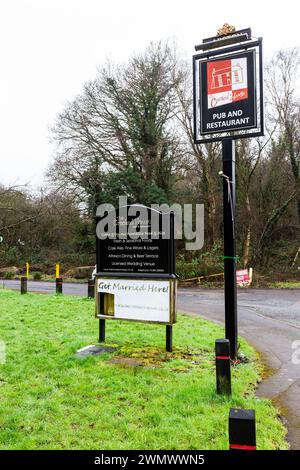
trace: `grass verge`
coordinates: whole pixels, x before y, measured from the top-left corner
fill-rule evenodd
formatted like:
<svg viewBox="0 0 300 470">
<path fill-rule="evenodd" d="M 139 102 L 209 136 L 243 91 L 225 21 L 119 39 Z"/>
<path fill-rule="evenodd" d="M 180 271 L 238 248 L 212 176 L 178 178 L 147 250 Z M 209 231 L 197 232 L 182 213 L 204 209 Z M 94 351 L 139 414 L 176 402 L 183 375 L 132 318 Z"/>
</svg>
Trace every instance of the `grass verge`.
<svg viewBox="0 0 300 470">
<path fill-rule="evenodd" d="M 6 344 L 6 359 L 0 366 L 0 449 L 224 449 L 228 449 L 227 424 L 230 407 L 255 408 L 257 418 L 257 449 L 286 449 L 285 430 L 274 407 L 269 400 L 255 397 L 255 386 L 261 374 L 254 350 L 242 339 L 241 350 L 250 360 L 233 368 L 233 394 L 230 399 L 217 396 L 215 392 L 214 339 L 223 336 L 223 328 L 202 319 L 180 315 L 174 329 L 174 353 L 165 353 L 165 330 L 163 326 L 150 324 L 110 321 L 107 325 L 107 343 L 117 348 L 115 353 L 81 359 L 75 357 L 75 350 L 97 342 L 98 322 L 93 318 L 94 304 L 93 300 L 74 297 L 33 294 L 21 295 L 15 292 L 0 290 L 0 340 Z"/>
<path fill-rule="evenodd" d="M 286 289 L 299 289 L 300 287 L 300 281 L 287 281 L 285 282 L 274 282 L 269 284 L 270 289 L 271 288 Z"/>
</svg>

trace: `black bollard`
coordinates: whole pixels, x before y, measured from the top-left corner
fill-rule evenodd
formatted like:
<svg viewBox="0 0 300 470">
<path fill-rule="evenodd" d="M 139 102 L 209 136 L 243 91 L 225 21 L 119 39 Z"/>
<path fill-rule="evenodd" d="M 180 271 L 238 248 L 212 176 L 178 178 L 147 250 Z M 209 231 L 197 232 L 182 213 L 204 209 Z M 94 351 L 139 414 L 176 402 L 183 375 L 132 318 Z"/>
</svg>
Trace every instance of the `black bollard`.
<svg viewBox="0 0 300 470">
<path fill-rule="evenodd" d="M 227 395 L 231 395 L 231 381 L 230 358 L 230 343 L 228 339 L 219 339 L 215 341 L 216 368 L 216 388 L 218 394 Z"/>
<path fill-rule="evenodd" d="M 63 279 L 62 277 L 58 277 L 57 279 L 56 277 L 56 294 L 62 294 L 63 290 Z"/>
<path fill-rule="evenodd" d="M 88 297 L 90 298 L 94 298 L 95 294 L 95 283 L 94 279 L 89 279 L 88 282 Z"/>
<path fill-rule="evenodd" d="M 172 352 L 173 348 L 172 347 L 172 333 L 173 333 L 172 329 L 172 325 L 166 325 L 166 351 L 168 352 Z"/>
<path fill-rule="evenodd" d="M 255 414 L 255 410 L 235 409 L 230 409 L 229 420 L 229 450 L 256 450 L 256 433 Z"/>
<path fill-rule="evenodd" d="M 27 277 L 23 276 L 21 278 L 21 294 L 26 294 L 27 292 Z"/>
<path fill-rule="evenodd" d="M 103 319 L 99 319 L 99 343 L 105 342 L 105 320 Z"/>
</svg>

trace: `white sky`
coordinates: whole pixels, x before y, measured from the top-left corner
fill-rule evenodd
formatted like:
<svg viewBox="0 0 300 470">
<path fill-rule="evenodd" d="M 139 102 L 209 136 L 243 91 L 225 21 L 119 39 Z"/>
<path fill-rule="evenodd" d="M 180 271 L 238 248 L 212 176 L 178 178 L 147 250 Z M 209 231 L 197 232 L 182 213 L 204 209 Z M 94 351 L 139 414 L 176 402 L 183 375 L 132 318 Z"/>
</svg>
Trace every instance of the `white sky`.
<svg viewBox="0 0 300 470">
<path fill-rule="evenodd" d="M 269 58 L 276 49 L 300 46 L 299 18 L 300 8 L 299 0 L 287 0 L 280 2 L 257 0 L 100 0 L 0 0 L 0 47 L 1 61 L 0 88 L 0 183 L 29 183 L 36 188 L 43 184 L 43 174 L 53 154 L 53 149 L 49 143 L 49 128 L 53 123 L 56 115 L 63 109 L 65 102 L 80 92 L 85 81 L 94 77 L 98 66 L 108 57 L 118 61 L 126 61 L 134 51 L 143 50 L 151 40 L 173 38 L 189 59 L 194 52 L 194 45 L 201 42 L 203 38 L 215 35 L 218 28 L 225 22 L 235 25 L 237 29 L 251 27 L 253 36 L 263 36 L 265 56 Z"/>
</svg>

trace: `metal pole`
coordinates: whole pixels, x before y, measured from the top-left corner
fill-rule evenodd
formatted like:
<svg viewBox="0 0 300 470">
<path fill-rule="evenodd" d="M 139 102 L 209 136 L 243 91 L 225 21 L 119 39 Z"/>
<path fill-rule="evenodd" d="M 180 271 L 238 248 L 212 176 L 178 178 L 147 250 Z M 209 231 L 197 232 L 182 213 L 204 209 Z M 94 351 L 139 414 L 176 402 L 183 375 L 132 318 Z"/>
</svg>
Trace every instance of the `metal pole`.
<svg viewBox="0 0 300 470">
<path fill-rule="evenodd" d="M 166 325 L 166 351 L 168 352 L 172 352 L 172 334 L 173 330 L 172 329 L 172 325 Z"/>
<path fill-rule="evenodd" d="M 103 319 L 99 319 L 99 343 L 105 342 L 105 320 Z"/>
<path fill-rule="evenodd" d="M 236 259 L 235 226 L 235 207 L 236 199 L 235 176 L 235 142 L 230 138 L 222 141 L 223 171 L 223 193 L 224 215 L 224 278 L 225 300 L 225 336 L 230 342 L 230 355 L 232 359 L 236 359 L 237 353 L 237 338 L 238 334 L 237 323 L 237 300 L 236 277 Z"/>
</svg>

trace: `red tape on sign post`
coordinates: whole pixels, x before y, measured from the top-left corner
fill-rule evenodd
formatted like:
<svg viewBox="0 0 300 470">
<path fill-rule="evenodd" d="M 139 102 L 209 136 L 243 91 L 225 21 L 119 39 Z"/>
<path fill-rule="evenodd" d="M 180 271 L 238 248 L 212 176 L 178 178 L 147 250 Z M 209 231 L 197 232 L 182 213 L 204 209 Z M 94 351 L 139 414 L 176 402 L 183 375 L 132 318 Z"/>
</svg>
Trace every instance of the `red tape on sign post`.
<svg viewBox="0 0 300 470">
<path fill-rule="evenodd" d="M 231 368 L 230 357 L 230 343 L 228 339 L 219 339 L 215 341 L 215 345 L 216 381 L 216 390 L 218 394 L 225 395 L 231 395 L 231 373 L 230 366 Z"/>
</svg>

